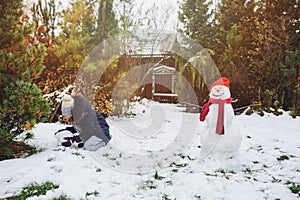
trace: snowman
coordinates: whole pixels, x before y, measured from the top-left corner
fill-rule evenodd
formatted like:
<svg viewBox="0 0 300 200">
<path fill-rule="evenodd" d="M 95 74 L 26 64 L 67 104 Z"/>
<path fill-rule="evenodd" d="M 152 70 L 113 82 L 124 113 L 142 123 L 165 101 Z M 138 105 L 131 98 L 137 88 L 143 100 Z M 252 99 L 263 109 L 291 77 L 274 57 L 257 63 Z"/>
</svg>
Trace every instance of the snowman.
<svg viewBox="0 0 300 200">
<path fill-rule="evenodd" d="M 234 111 L 232 105 L 231 106 L 232 100 L 230 90 L 229 81 L 226 77 L 222 77 L 211 85 L 210 88 L 209 100 L 203 107 L 202 111 L 200 115 L 200 121 L 204 121 L 206 125 L 200 133 L 201 146 L 201 150 L 200 157 L 204 158 L 208 156 L 215 155 L 221 155 L 224 157 L 231 158 L 236 155 L 241 143 L 241 136 L 238 127 L 233 123 L 234 115 Z"/>
</svg>

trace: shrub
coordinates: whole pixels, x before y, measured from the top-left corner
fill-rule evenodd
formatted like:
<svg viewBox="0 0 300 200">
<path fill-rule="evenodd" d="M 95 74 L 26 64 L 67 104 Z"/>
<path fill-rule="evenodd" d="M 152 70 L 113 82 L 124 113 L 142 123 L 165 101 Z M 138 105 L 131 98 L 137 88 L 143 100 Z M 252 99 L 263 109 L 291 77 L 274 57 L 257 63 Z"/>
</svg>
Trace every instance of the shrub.
<svg viewBox="0 0 300 200">
<path fill-rule="evenodd" d="M 43 122 L 47 120 L 47 116 L 50 112 L 50 108 L 51 104 L 41 95 L 41 89 L 36 85 L 30 82 L 16 81 L 16 83 L 11 83 L 4 88 L 4 96 L 3 100 L 0 104 L 0 126 L 1 134 L 5 137 L 11 139 L 18 135 L 26 130 L 30 130 L 36 123 Z"/>
</svg>

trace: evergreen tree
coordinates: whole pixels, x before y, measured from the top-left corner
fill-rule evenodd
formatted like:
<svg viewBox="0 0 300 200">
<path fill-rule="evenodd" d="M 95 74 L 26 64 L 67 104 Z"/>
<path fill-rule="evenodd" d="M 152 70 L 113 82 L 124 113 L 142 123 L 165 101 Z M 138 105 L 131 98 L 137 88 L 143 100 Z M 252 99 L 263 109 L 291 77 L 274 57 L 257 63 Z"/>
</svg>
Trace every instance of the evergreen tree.
<svg viewBox="0 0 300 200">
<path fill-rule="evenodd" d="M 98 44 L 102 42 L 104 40 L 118 33 L 119 29 L 118 28 L 118 22 L 116 19 L 116 17 L 113 8 L 113 0 L 98 0 L 98 10 L 97 23 L 95 39 L 96 44 Z"/>
<path fill-rule="evenodd" d="M 228 42 L 228 35 L 232 30 L 233 25 L 238 27 L 235 28 L 239 28 L 238 26 L 239 26 L 241 19 L 247 12 L 245 6 L 245 0 L 240 1 L 222 0 L 221 0 L 217 6 L 217 8 L 214 13 L 214 21 L 213 19 L 215 26 L 214 33 L 213 37 L 215 38 L 215 43 L 214 43 L 212 48 L 215 52 L 215 56 L 214 56 L 217 66 L 222 67 L 224 66 L 222 62 L 223 62 L 224 53 L 226 49 L 230 45 L 226 42 Z M 236 49 L 238 44 L 236 42 Z"/>
<path fill-rule="evenodd" d="M 181 6 L 180 11 L 178 16 L 180 21 L 184 24 L 184 29 L 181 29 L 178 31 L 182 32 L 189 37 L 196 41 L 205 48 L 206 48 L 210 49 L 211 47 L 212 41 L 211 40 L 213 35 L 212 18 L 212 13 L 209 8 L 210 8 L 212 4 L 211 1 L 201 0 L 185 0 Z"/>
<path fill-rule="evenodd" d="M 207 95 L 203 96 L 208 92 L 205 87 L 205 81 L 211 81 L 214 77 L 215 73 L 212 69 L 208 69 L 208 67 L 213 61 L 208 57 L 207 52 L 211 53 L 211 57 L 214 53 L 212 49 L 214 42 L 213 34 L 214 32 L 213 10 L 211 9 L 212 3 L 211 1 L 201 0 L 185 0 L 181 6 L 178 15 L 179 21 L 183 22 L 184 28 L 178 31 L 181 32 L 195 41 L 199 43 L 202 47 L 206 49 L 201 52 L 199 52 L 194 60 L 194 64 L 195 64 L 201 68 L 203 74 L 199 74 L 195 68 L 190 65 L 185 65 L 180 67 L 179 71 L 185 76 L 192 86 L 198 95 L 204 95 L 198 99 L 203 99 L 207 97 Z"/>
<path fill-rule="evenodd" d="M 295 117 L 300 115 L 300 46 L 297 50 L 293 51 L 288 51 L 286 52 L 287 54 L 285 58 L 285 61 L 283 70 L 282 70 L 285 82 L 285 84 L 283 88 L 281 88 L 285 91 L 285 95 L 284 108 L 287 109 L 292 110 L 292 116 Z"/>
<path fill-rule="evenodd" d="M 256 32 L 254 23 L 255 19 L 254 7 L 255 7 L 254 1 L 230 1 L 224 0 L 219 4 L 219 8 L 217 18 L 218 23 L 215 36 L 218 41 L 214 47 L 216 53 L 214 57 L 215 61 L 218 65 L 222 75 L 227 77 L 231 80 L 232 90 L 232 96 L 239 98 L 239 102 L 234 105 L 240 106 L 250 104 L 252 100 L 254 100 L 257 93 L 253 83 L 257 80 L 249 78 L 249 66 L 252 61 L 252 57 L 248 56 L 249 52 L 255 51 L 256 47 L 253 35 Z"/>
<path fill-rule="evenodd" d="M 32 81 L 38 78 L 44 68 L 43 63 L 43 59 L 46 54 L 44 46 L 42 45 L 33 46 L 31 42 L 32 38 L 31 36 L 33 25 L 30 25 L 28 21 L 28 16 L 24 15 L 22 9 L 23 5 L 21 0 L 16 1 L 0 1 L 0 32 L 1 36 L 0 45 L 0 91 L 1 95 L 0 100 L 0 134 L 4 135 L 5 137 L 12 138 L 25 130 L 33 127 L 37 123 L 44 120 L 49 112 L 49 105 L 45 99 L 41 96 L 41 92 Z"/>
<path fill-rule="evenodd" d="M 298 48 L 300 37 L 298 32 L 299 30 L 299 1 L 294 0 L 288 1 L 279 1 L 264 0 L 257 2 L 256 14 L 257 18 L 256 24 L 257 30 L 254 35 L 257 46 L 257 53 L 252 52 L 250 55 L 254 59 L 250 65 L 251 70 L 250 75 L 252 77 L 260 77 L 256 84 L 256 88 L 259 88 L 259 92 L 260 100 L 268 111 L 270 107 L 274 107 L 275 103 L 281 106 L 287 101 L 290 101 L 285 97 L 286 91 L 284 89 L 293 90 L 293 85 L 289 88 L 284 87 L 289 80 L 284 79 L 283 68 L 287 54 L 287 51 L 292 51 Z"/>
</svg>

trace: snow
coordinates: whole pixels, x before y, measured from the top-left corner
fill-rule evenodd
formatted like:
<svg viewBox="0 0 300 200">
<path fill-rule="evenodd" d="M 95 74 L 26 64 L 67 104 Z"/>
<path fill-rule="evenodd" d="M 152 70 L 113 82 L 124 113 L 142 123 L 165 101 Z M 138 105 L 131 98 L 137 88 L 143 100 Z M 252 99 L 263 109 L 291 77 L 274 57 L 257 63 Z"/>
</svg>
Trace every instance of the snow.
<svg viewBox="0 0 300 200">
<path fill-rule="evenodd" d="M 72 199 L 197 199 L 299 199 L 298 195 L 292 193 L 289 188 L 288 181 L 300 184 L 300 146 L 299 142 L 300 134 L 300 118 L 292 119 L 287 112 L 278 117 L 267 113 L 262 117 L 256 114 L 249 116 L 242 114 L 234 117 L 234 121 L 238 126 L 243 137 L 238 156 L 231 159 L 225 159 L 211 155 L 204 159 L 200 159 L 200 132 L 205 127 L 205 123 L 198 121 L 199 113 L 185 113 L 184 108 L 174 104 L 162 104 L 144 99 L 139 102 L 133 103 L 132 110 L 137 116 L 125 118 L 110 117 L 108 121 L 113 138 L 109 145 L 94 152 L 73 148 L 64 148 L 58 145 L 53 133 L 66 126 L 59 123 L 40 123 L 33 130 L 35 137 L 28 142 L 42 149 L 42 151 L 29 157 L 0 161 L 0 198 L 5 198 L 16 194 L 32 183 L 42 183 L 50 181 L 60 186 L 56 190 L 48 191 L 46 195 L 32 197 L 28 199 L 52 199 L 63 194 Z M 282 155 L 289 156 L 287 160 L 277 160 Z M 154 177 L 156 172 L 159 177 Z"/>
</svg>

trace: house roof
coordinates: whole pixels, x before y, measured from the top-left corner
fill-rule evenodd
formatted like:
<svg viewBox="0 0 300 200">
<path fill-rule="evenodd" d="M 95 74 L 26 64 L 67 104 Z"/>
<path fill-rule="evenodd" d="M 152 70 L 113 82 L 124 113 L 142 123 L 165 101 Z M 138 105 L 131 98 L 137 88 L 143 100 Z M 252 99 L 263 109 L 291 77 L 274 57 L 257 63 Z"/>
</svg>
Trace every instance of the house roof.
<svg viewBox="0 0 300 200">
<path fill-rule="evenodd" d="M 156 67 L 152 69 L 152 73 L 173 73 L 177 70 L 173 67 L 165 66 L 166 65 L 162 65 L 157 67 Z"/>
</svg>

